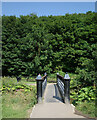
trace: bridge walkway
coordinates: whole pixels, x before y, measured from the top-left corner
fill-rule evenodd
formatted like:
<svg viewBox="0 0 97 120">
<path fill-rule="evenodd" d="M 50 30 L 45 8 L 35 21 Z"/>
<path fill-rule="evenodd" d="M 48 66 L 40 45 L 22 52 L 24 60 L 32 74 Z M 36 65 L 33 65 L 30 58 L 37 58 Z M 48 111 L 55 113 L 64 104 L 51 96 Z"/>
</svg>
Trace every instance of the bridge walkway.
<svg viewBox="0 0 97 120">
<path fill-rule="evenodd" d="M 31 112 L 30 118 L 85 118 L 82 116 L 74 114 L 74 107 L 70 104 L 65 104 L 63 103 L 57 87 L 56 84 L 52 83 L 54 84 L 48 84 L 45 91 L 43 99 L 43 102 L 39 104 L 36 104 L 34 108 L 32 110 L 32 114 Z"/>
</svg>

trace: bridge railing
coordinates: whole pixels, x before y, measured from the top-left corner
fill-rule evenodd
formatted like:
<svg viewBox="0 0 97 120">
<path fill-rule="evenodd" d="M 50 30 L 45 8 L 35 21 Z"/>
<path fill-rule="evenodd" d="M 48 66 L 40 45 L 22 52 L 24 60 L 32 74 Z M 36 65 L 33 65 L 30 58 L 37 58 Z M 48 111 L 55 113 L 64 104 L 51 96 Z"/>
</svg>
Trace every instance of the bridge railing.
<svg viewBox="0 0 97 120">
<path fill-rule="evenodd" d="M 47 83 L 47 75 L 46 72 L 42 78 L 40 74 L 39 74 L 36 79 L 37 85 L 37 101 L 39 104 L 42 100 L 42 96 L 43 98 L 44 93 Z"/>
<path fill-rule="evenodd" d="M 57 85 L 60 93 L 63 100 L 63 102 L 68 103 L 70 103 L 70 78 L 68 74 L 66 72 L 65 76 L 66 77 L 64 77 L 58 74 L 60 73 L 57 73 L 57 74 Z"/>
</svg>

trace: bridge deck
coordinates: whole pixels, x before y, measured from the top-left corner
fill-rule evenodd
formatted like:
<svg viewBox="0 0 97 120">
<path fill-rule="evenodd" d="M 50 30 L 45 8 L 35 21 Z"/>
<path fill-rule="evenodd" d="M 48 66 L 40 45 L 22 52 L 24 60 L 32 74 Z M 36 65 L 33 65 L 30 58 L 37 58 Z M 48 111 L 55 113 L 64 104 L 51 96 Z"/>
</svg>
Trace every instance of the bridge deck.
<svg viewBox="0 0 97 120">
<path fill-rule="evenodd" d="M 48 103 L 55 102 L 62 102 L 62 99 L 60 95 L 57 87 L 56 84 L 48 84 L 44 95 L 44 101 L 42 101 Z"/>
<path fill-rule="evenodd" d="M 31 116 L 30 114 L 30 118 L 83 118 L 85 117 L 81 116 L 74 114 L 74 107 L 70 104 L 65 104 L 63 103 L 61 98 L 57 87 L 56 84 L 48 84 L 45 91 L 43 102 L 39 104 L 36 104 L 32 111 Z"/>
</svg>

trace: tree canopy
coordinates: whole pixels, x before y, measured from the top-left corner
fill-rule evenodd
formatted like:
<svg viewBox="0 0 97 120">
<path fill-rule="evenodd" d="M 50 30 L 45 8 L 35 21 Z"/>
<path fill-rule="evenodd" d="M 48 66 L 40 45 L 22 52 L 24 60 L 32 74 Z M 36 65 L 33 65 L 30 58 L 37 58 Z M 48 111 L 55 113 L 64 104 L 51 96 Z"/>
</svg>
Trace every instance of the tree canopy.
<svg viewBox="0 0 97 120">
<path fill-rule="evenodd" d="M 75 71 L 79 72 L 79 70 L 85 74 L 82 68 L 86 68 L 84 70 L 87 71 L 94 71 L 93 61 L 95 57 L 95 55 L 93 54 L 96 49 L 97 37 L 97 33 L 94 28 L 95 26 L 97 29 L 97 24 L 95 15 L 96 13 L 90 11 L 85 14 L 84 13 L 74 14 L 67 14 L 63 16 L 53 16 L 51 15 L 47 17 L 48 16 L 43 16 L 39 17 L 36 15 L 32 14 L 25 16 L 20 16 L 19 18 L 15 16 L 2 16 L 2 51 L 3 49 L 2 56 L 2 64 L 3 76 L 19 76 L 17 75 L 28 76 L 36 75 L 39 73 L 45 73 L 43 72 L 51 73 L 58 72 L 56 71 L 61 70 L 64 72 L 75 72 Z M 89 66 L 88 68 L 86 67 Z"/>
</svg>

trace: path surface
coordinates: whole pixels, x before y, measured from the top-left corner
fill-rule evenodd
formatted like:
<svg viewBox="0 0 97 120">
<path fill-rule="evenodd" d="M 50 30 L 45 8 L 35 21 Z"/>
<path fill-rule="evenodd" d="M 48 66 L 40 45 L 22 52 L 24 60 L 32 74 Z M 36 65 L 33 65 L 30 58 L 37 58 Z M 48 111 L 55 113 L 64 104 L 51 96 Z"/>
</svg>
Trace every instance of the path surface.
<svg viewBox="0 0 97 120">
<path fill-rule="evenodd" d="M 62 100 L 57 87 L 56 84 L 51 84 L 53 83 L 49 84 L 48 83 L 44 96 L 44 101 L 43 102 L 47 103 L 58 102 L 62 102 Z"/>
<path fill-rule="evenodd" d="M 36 86 L 36 83 L 27 83 L 27 85 Z"/>
<path fill-rule="evenodd" d="M 32 111 L 31 116 L 30 114 L 30 118 L 83 118 L 85 117 L 74 114 L 74 107 L 70 104 L 65 104 L 63 103 L 61 98 L 57 87 L 56 84 L 48 84 L 45 91 L 44 98 L 43 102 L 39 104 L 36 104 Z"/>
</svg>

